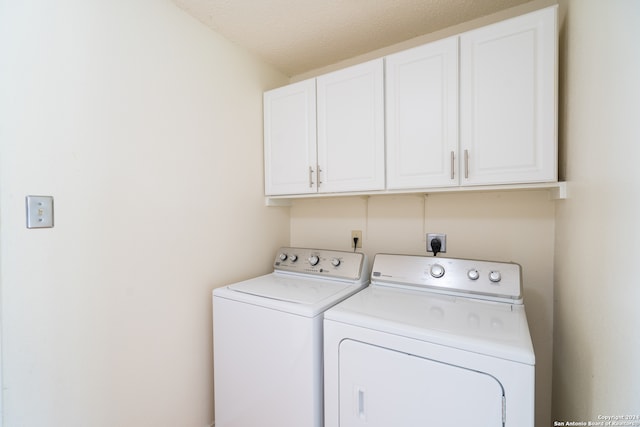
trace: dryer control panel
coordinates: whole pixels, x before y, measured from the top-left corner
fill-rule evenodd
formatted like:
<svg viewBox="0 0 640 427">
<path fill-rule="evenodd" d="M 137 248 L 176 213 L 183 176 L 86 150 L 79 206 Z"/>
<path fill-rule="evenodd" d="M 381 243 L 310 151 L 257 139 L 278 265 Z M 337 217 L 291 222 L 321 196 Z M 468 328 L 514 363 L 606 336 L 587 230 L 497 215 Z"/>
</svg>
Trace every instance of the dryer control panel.
<svg viewBox="0 0 640 427">
<path fill-rule="evenodd" d="M 363 253 L 318 249 L 286 247 L 281 247 L 276 256 L 274 262 L 274 269 L 277 271 L 293 273 L 319 275 L 339 279 L 343 279 L 353 281 L 359 281 L 366 280 L 365 276 L 369 273 L 366 270 L 366 257 Z"/>
<path fill-rule="evenodd" d="M 371 279 L 372 283 L 381 285 L 407 287 L 446 294 L 466 296 L 496 301 L 522 304 L 522 291 L 521 266 L 515 263 L 449 258 L 385 254 L 377 254 L 374 260 Z"/>
</svg>

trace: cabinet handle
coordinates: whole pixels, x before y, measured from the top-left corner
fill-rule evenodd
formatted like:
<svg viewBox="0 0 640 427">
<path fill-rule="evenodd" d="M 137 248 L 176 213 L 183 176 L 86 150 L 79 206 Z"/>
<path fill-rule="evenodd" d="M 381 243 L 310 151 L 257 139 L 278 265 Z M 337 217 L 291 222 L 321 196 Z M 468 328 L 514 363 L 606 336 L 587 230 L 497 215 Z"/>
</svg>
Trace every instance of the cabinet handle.
<svg viewBox="0 0 640 427">
<path fill-rule="evenodd" d="M 318 164 L 317 169 L 317 176 L 318 188 L 322 183 L 322 181 L 320 179 L 320 174 L 322 171 L 322 170 Z"/>
<path fill-rule="evenodd" d="M 455 155 L 454 151 L 451 151 L 451 174 L 450 176 L 452 180 L 455 178 Z"/>
<path fill-rule="evenodd" d="M 314 171 L 312 167 L 310 165 L 309 167 L 309 187 L 312 188 L 313 188 L 314 183 L 313 180 L 313 175 Z"/>
<path fill-rule="evenodd" d="M 465 179 L 468 179 L 469 173 L 469 156 L 468 151 L 466 148 L 464 151 L 465 173 Z"/>
</svg>

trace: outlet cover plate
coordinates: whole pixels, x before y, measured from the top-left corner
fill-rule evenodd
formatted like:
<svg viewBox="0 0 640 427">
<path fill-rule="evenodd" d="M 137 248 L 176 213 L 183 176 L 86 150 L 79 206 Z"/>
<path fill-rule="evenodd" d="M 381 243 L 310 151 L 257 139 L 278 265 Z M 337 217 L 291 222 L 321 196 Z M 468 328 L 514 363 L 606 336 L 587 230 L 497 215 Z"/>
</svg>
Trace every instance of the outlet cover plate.
<svg viewBox="0 0 640 427">
<path fill-rule="evenodd" d="M 433 250 L 431 246 L 431 243 L 432 239 L 437 238 L 441 241 L 441 248 L 439 252 L 437 253 L 445 253 L 446 251 L 446 234 L 440 233 L 428 233 L 427 236 L 427 252 L 433 252 Z"/>
<path fill-rule="evenodd" d="M 362 231 L 360 230 L 352 230 L 351 235 L 351 248 L 357 249 L 358 248 L 362 248 Z M 358 240 L 356 248 L 354 248 L 354 246 L 353 241 L 357 236 Z"/>
</svg>

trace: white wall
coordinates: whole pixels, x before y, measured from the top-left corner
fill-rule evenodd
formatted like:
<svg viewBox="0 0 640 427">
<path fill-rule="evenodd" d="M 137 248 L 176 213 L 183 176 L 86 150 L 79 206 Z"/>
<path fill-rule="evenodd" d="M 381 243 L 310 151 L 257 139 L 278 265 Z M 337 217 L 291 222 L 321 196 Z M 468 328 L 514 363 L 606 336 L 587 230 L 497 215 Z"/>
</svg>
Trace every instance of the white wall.
<svg viewBox="0 0 640 427">
<path fill-rule="evenodd" d="M 636 0 L 562 0 L 561 11 L 564 16 L 561 37 L 563 60 L 561 79 L 561 140 L 564 147 L 569 198 L 560 204 L 557 214 L 556 281 L 554 379 L 554 418 L 560 421 L 598 421 L 598 415 L 640 415 L 640 308 L 640 283 L 637 273 L 640 251 L 640 180 L 637 175 L 640 151 L 640 3 Z"/>
<path fill-rule="evenodd" d="M 291 209 L 291 243 L 295 246 L 314 246 L 350 250 L 351 230 L 363 230 L 363 250 L 371 259 L 378 252 L 426 255 L 426 232 L 447 233 L 447 253 L 441 256 L 516 262 L 522 265 L 523 272 L 525 304 L 536 357 L 536 418 L 538 427 L 550 426 L 551 410 L 551 388 L 552 344 L 554 221 L 556 201 L 550 200 L 549 193 L 543 190 L 487 193 L 445 194 L 389 196 L 354 197 L 296 200 Z"/>
<path fill-rule="evenodd" d="M 212 340 L 210 291 L 216 286 L 269 271 L 271 260 L 263 255 L 289 243 L 289 216 L 287 208 L 265 208 L 262 195 L 262 91 L 286 83 L 286 78 L 198 23 L 166 0 L 55 1 L 0 1 L 0 282 L 2 286 L 2 349 L 4 426 L 17 426 L 182 426 L 205 427 L 213 422 Z M 25 229 L 24 197 L 30 193 L 55 196 L 55 228 L 29 231 Z M 253 261 L 247 265 L 241 262 L 240 254 Z"/>
</svg>

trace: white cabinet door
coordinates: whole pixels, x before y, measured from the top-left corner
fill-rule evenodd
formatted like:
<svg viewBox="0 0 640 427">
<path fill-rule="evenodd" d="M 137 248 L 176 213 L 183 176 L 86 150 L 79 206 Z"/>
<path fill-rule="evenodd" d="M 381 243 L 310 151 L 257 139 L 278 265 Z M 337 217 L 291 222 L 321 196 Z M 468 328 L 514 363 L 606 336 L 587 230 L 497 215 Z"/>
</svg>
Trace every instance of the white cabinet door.
<svg viewBox="0 0 640 427">
<path fill-rule="evenodd" d="M 458 140 L 458 37 L 452 37 L 385 57 L 386 99 L 387 188 L 392 189 L 457 186 L 459 182 L 457 166 Z"/>
<path fill-rule="evenodd" d="M 384 116 L 383 59 L 371 61 L 317 77 L 317 127 L 318 143 L 319 193 L 376 190 L 384 189 Z"/>
<path fill-rule="evenodd" d="M 316 98 L 315 78 L 265 92 L 264 97 L 264 141 L 265 195 L 273 195 L 314 193 L 317 191 L 316 182 Z"/>
<path fill-rule="evenodd" d="M 555 6 L 462 34 L 460 38 L 461 106 L 460 112 L 462 185 L 471 185 L 555 181 L 557 177 L 557 116 L 556 99 L 557 37 L 556 8 Z"/>
</svg>

